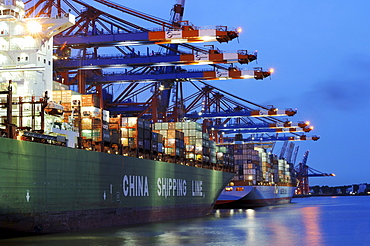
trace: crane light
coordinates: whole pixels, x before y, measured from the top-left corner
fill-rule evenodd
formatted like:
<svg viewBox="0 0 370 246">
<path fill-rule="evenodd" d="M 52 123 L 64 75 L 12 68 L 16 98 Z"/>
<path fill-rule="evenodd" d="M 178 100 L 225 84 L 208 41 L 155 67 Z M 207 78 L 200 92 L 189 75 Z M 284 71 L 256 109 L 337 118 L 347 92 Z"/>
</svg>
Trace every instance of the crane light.
<svg viewBox="0 0 370 246">
<path fill-rule="evenodd" d="M 204 41 L 211 41 L 215 39 L 215 37 L 211 36 L 203 36 L 200 38 Z"/>
<path fill-rule="evenodd" d="M 42 25 L 36 21 L 29 21 L 27 24 L 27 29 L 31 34 L 40 33 L 42 30 Z"/>
<path fill-rule="evenodd" d="M 269 71 L 270 73 L 274 73 L 275 69 L 274 71 L 274 68 L 270 68 Z"/>
<path fill-rule="evenodd" d="M 241 33 L 242 32 L 242 28 L 240 26 L 237 30 L 238 33 Z"/>
</svg>

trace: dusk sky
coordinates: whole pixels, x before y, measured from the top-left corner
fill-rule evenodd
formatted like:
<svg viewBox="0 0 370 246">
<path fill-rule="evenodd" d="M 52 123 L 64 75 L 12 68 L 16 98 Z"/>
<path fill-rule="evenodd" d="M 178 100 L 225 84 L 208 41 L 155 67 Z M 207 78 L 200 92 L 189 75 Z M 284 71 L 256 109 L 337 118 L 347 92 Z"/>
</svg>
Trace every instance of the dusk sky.
<svg viewBox="0 0 370 246">
<path fill-rule="evenodd" d="M 323 172 L 335 173 L 337 177 L 320 177 L 310 178 L 310 185 L 327 185 L 331 186 L 370 183 L 370 161 L 368 157 L 370 150 L 369 146 L 370 132 L 366 127 L 370 117 L 370 90 L 368 70 L 370 66 L 370 28 L 369 1 L 362 0 L 354 1 L 303 1 L 283 0 L 279 1 L 267 0 L 254 1 L 238 0 L 225 1 L 205 0 L 200 1 L 188 0 L 185 4 L 184 20 L 188 20 L 196 26 L 206 26 L 225 25 L 229 27 L 243 27 L 239 40 L 234 40 L 227 44 L 211 43 L 221 50 L 227 51 L 248 50 L 252 52 L 258 49 L 258 61 L 238 67 L 243 68 L 260 66 L 265 69 L 274 68 L 275 72 L 272 77 L 264 80 L 239 80 L 217 81 L 211 83 L 217 87 L 261 105 L 273 105 L 279 109 L 290 108 L 297 108 L 298 114 L 290 119 L 294 122 L 309 120 L 315 128 L 309 135 L 318 135 L 322 138 L 318 142 L 308 141 L 294 142 L 300 146 L 297 162 L 301 161 L 305 151 L 310 150 L 308 165 Z M 176 0 L 140 0 L 138 1 L 124 1 L 122 5 L 168 20 L 170 17 L 170 10 Z M 156 27 L 149 23 L 146 27 Z"/>
</svg>

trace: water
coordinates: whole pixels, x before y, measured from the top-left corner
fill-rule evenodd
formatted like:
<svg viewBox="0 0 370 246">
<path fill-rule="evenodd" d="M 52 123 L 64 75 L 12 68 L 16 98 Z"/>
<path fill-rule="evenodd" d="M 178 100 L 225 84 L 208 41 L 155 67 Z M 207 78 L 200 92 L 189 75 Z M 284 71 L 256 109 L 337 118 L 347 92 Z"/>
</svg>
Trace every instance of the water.
<svg viewBox="0 0 370 246">
<path fill-rule="evenodd" d="M 49 246 L 86 246 L 147 245 L 244 245 L 292 246 L 301 245 L 313 246 L 336 245 L 349 245 L 353 246 L 370 245 L 370 196 L 368 197 L 321 197 L 299 198 L 295 199 L 289 204 L 252 209 L 216 210 L 209 216 L 200 218 L 158 223 L 125 228 L 102 229 L 88 232 L 68 233 L 17 238 L 0 240 L 0 246 L 12 245 Z"/>
</svg>

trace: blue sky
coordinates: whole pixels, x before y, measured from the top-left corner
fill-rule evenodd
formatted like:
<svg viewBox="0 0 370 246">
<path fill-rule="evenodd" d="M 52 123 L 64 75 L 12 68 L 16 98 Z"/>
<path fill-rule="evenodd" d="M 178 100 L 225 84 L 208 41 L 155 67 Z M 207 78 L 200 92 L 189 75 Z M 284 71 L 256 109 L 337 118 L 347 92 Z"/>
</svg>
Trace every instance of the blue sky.
<svg viewBox="0 0 370 246">
<path fill-rule="evenodd" d="M 370 37 L 369 16 L 370 2 L 364 0 L 352 1 L 323 1 L 263 0 L 257 1 L 235 0 L 226 1 L 208 0 L 197 1 L 189 0 L 185 3 L 184 20 L 188 20 L 196 26 L 221 25 L 244 28 L 239 38 L 227 44 L 210 43 L 222 50 L 231 51 L 246 49 L 251 51 L 258 50 L 258 65 L 254 62 L 244 67 L 263 66 L 266 70 L 272 67 L 276 70 L 271 79 L 259 80 L 236 80 L 212 82 L 215 86 L 262 105 L 273 105 L 279 108 L 298 108 L 298 114 L 291 119 L 295 122 L 308 119 L 315 128 L 310 135 L 321 135 L 320 141 L 295 142 L 301 147 L 297 162 L 302 159 L 304 151 L 310 150 L 308 165 L 321 171 L 335 173 L 337 177 L 319 177 L 310 179 L 310 185 L 345 185 L 370 182 L 370 161 L 368 157 L 370 133 L 366 126 L 370 118 L 370 88 L 368 71 L 370 67 L 370 50 L 369 45 Z M 121 3 L 126 6 L 165 19 L 169 19 L 170 10 L 175 0 L 141 0 Z M 155 27 L 148 24 L 144 27 Z"/>
</svg>

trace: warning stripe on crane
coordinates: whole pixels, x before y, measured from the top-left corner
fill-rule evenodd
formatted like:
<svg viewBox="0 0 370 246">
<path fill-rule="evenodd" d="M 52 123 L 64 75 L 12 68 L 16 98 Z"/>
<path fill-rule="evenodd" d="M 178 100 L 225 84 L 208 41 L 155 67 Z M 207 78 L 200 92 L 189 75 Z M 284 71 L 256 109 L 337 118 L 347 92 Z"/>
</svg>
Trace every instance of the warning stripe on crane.
<svg viewBox="0 0 370 246">
<path fill-rule="evenodd" d="M 180 55 L 180 61 L 183 62 L 189 63 L 190 65 L 203 64 L 225 63 L 234 63 L 238 62 L 243 63 L 247 63 L 256 59 L 255 56 L 246 54 L 230 53 L 220 53 L 218 54 L 184 54 Z"/>
<path fill-rule="evenodd" d="M 309 124 L 309 122 L 300 122 L 296 123 L 290 122 L 279 122 L 277 123 L 269 123 L 269 127 L 272 128 L 279 128 L 296 127 L 304 128 L 307 127 Z"/>
<path fill-rule="evenodd" d="M 277 123 L 258 123 L 254 124 L 250 123 L 246 124 L 232 124 L 216 125 L 212 125 L 208 127 L 212 130 L 220 130 L 224 131 L 237 129 L 239 130 L 258 129 L 262 129 L 266 128 L 266 129 L 287 128 L 301 128 L 306 129 L 309 124 L 305 123 L 307 124 L 301 125 L 304 123 L 302 122 L 295 123 L 289 122 L 279 122 Z M 311 126 L 309 129 L 312 130 Z"/>
<path fill-rule="evenodd" d="M 148 41 L 158 41 L 157 44 L 176 43 L 181 43 L 202 42 L 210 42 L 215 41 L 224 42 L 223 40 L 227 41 L 231 40 L 238 35 L 236 31 L 225 31 L 213 29 L 203 29 L 199 30 L 179 30 L 157 31 L 150 31 L 148 34 Z"/>
<path fill-rule="evenodd" d="M 275 109 L 265 110 L 255 110 L 251 111 L 251 116 L 257 117 L 262 116 L 292 116 L 296 114 L 297 112 L 296 110 L 290 109 L 280 110 L 273 108 Z"/>
<path fill-rule="evenodd" d="M 221 43 L 230 41 L 238 36 L 238 32 L 234 31 L 230 31 L 213 29 L 208 29 L 204 30 L 182 30 L 162 31 L 164 30 L 156 31 L 148 31 L 129 33 L 125 33 L 105 34 L 94 36 L 89 36 L 87 43 L 86 40 L 86 36 L 62 36 L 54 38 L 54 45 L 59 46 L 64 46 L 65 44 L 69 47 L 79 45 L 83 47 L 92 47 L 98 45 L 99 47 L 120 46 L 146 45 L 157 44 L 165 44 L 176 43 L 180 44 L 199 42 L 210 42 L 217 41 Z"/>
<path fill-rule="evenodd" d="M 289 132 L 308 132 L 312 130 L 311 128 L 300 128 L 302 129 L 294 128 L 276 128 L 276 132 L 280 133 Z"/>
<path fill-rule="evenodd" d="M 237 129 L 238 133 L 248 133 L 246 134 L 255 133 L 268 133 L 272 132 L 281 133 L 294 133 L 303 132 L 307 132 L 306 129 L 294 128 L 259 128 L 255 129 Z M 225 130 L 221 132 L 224 134 L 235 134 L 235 130 Z M 309 131 L 312 129 L 308 129 Z"/>
<path fill-rule="evenodd" d="M 320 138 L 321 137 L 317 136 L 308 137 L 304 135 L 300 136 L 294 137 L 289 137 L 288 140 L 291 141 L 298 141 L 311 140 L 316 141 L 320 139 Z"/>
<path fill-rule="evenodd" d="M 311 140 L 316 141 L 320 139 L 320 137 L 318 136 L 314 136 L 310 137 L 305 135 L 295 136 L 265 136 L 260 135 L 256 136 L 250 136 L 242 140 L 246 143 L 248 142 L 250 143 L 259 142 L 259 143 L 267 141 L 302 141 Z M 226 137 L 222 139 L 225 142 L 233 142 L 235 138 L 233 137 Z"/>
<path fill-rule="evenodd" d="M 255 78 L 255 75 L 256 71 L 254 70 L 240 70 L 234 69 L 236 70 L 223 70 L 211 71 L 207 71 L 203 72 L 203 76 L 204 78 L 209 80 L 234 79 L 246 79 Z"/>
<path fill-rule="evenodd" d="M 259 110 L 245 111 L 227 112 L 229 113 L 221 112 L 195 112 L 187 114 L 185 114 L 186 119 L 187 118 L 204 118 L 202 119 L 209 118 L 225 118 L 246 117 L 260 117 L 281 116 L 288 116 L 292 114 L 292 112 L 290 109 L 284 110 L 277 110 L 271 109 L 273 110 Z"/>
</svg>

